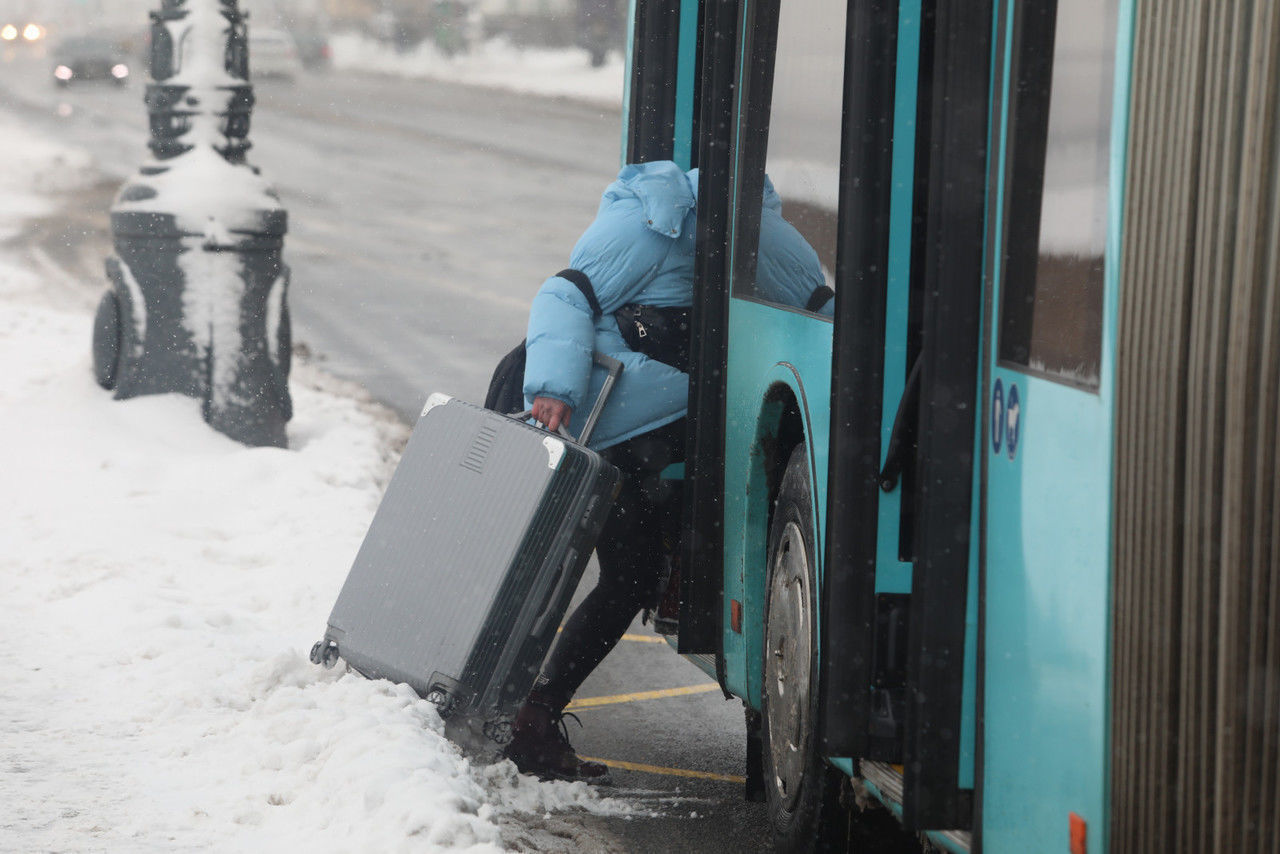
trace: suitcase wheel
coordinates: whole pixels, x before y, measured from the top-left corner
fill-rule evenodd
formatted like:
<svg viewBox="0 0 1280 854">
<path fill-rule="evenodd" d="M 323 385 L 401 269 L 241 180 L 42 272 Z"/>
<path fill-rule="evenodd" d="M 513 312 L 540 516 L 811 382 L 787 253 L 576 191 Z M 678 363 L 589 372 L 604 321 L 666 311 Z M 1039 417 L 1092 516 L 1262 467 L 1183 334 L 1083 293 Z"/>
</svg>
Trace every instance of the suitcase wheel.
<svg viewBox="0 0 1280 854">
<path fill-rule="evenodd" d="M 455 710 L 457 704 L 455 698 L 450 695 L 445 691 L 439 688 L 435 688 L 426 696 L 426 700 L 436 706 L 438 713 L 442 719 L 447 719 Z"/>
<path fill-rule="evenodd" d="M 498 745 L 506 745 L 512 740 L 514 733 L 513 722 L 510 717 L 505 715 L 485 722 L 483 729 L 485 736 Z"/>
<path fill-rule="evenodd" d="M 310 654 L 310 659 L 313 664 L 322 665 L 326 668 L 332 668 L 337 662 L 339 658 L 339 652 L 337 644 L 330 640 L 322 640 L 313 645 Z"/>
</svg>

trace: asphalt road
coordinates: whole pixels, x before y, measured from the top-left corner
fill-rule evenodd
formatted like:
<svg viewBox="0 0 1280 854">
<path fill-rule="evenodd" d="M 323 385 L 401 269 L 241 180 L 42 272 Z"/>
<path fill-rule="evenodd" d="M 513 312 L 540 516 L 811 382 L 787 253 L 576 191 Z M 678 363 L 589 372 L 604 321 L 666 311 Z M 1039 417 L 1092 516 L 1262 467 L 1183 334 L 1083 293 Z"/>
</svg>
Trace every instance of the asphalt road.
<svg viewBox="0 0 1280 854">
<path fill-rule="evenodd" d="M 522 338 L 529 301 L 544 278 L 565 266 L 573 243 L 594 215 L 600 192 L 618 166 L 619 113 L 599 107 L 438 83 L 337 73 L 258 84 L 249 159 L 276 185 L 291 219 L 284 256 L 292 271 L 290 302 L 296 340 L 333 374 L 355 381 L 410 422 L 432 390 L 480 400 L 494 362 Z M 745 740 L 741 705 L 724 699 L 706 676 L 637 624 L 624 642 L 586 682 L 578 697 L 583 728 L 570 733 L 581 753 L 617 763 L 611 795 L 631 801 L 639 813 L 629 818 L 559 817 L 586 832 L 570 848 L 607 850 L 716 852 L 766 850 L 762 807 L 742 800 Z M 107 85 L 54 89 L 42 58 L 0 56 L 0 108 L 94 153 L 103 181 L 42 227 L 33 253 L 84 281 L 100 277 L 107 236 L 105 211 L 115 187 L 145 159 L 146 119 L 140 80 L 120 91 Z M 540 848 L 539 835 L 513 835 L 516 847 Z"/>
</svg>

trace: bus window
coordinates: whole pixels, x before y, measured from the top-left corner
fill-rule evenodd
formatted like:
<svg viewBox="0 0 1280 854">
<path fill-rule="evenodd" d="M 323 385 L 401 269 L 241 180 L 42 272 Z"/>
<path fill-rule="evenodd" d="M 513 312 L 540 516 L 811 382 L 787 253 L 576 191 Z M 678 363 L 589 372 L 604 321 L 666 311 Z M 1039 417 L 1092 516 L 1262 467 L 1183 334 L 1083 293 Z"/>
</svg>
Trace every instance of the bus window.
<svg viewBox="0 0 1280 854">
<path fill-rule="evenodd" d="M 1116 0 L 1077 0 L 1059 5 L 1055 0 L 1039 0 L 1021 5 L 1018 35 L 1017 91 L 1013 103 L 1013 139 L 1000 328 L 999 360 L 1088 390 L 1098 387 L 1101 355 L 1104 255 L 1106 237 L 1116 13 Z"/>
<path fill-rule="evenodd" d="M 830 316 L 833 306 L 829 289 L 834 289 L 840 159 L 845 33 L 845 4 L 828 0 L 781 0 L 778 6 L 777 37 L 771 89 L 768 82 L 750 95 L 754 99 L 768 99 L 766 175 L 760 218 L 755 275 L 735 276 L 735 295 L 813 311 Z"/>
</svg>

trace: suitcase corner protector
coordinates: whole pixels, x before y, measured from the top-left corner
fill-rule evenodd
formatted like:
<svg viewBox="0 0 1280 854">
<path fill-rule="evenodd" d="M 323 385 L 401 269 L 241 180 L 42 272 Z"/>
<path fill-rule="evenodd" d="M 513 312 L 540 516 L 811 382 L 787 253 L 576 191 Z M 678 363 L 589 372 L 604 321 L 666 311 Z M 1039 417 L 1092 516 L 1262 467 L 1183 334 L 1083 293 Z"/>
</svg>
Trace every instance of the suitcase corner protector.
<svg viewBox="0 0 1280 854">
<path fill-rule="evenodd" d="M 438 392 L 434 392 L 428 398 L 419 417 L 424 416 L 432 409 L 438 406 L 446 404 L 453 399 L 452 396 Z"/>
<path fill-rule="evenodd" d="M 547 436 L 543 438 L 542 442 L 548 453 L 548 467 L 552 470 L 556 470 L 565 452 L 565 445 L 563 441 L 551 436 Z"/>
</svg>

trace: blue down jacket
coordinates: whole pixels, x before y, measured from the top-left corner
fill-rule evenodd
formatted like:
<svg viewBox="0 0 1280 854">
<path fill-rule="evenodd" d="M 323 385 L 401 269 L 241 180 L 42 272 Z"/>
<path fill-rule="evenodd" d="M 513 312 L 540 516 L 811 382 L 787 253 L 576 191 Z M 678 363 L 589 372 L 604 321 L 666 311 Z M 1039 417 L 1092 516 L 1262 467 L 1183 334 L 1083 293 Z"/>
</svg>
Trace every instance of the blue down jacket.
<svg viewBox="0 0 1280 854">
<path fill-rule="evenodd" d="M 695 221 L 697 170 L 686 173 L 670 160 L 624 166 L 604 192 L 596 217 L 571 252 L 570 266 L 588 275 L 604 314 L 594 321 L 586 299 L 571 282 L 553 275 L 543 283 L 532 303 L 527 335 L 527 358 L 523 389 L 527 402 L 539 396 L 561 399 L 573 409 L 571 432 L 577 435 L 602 386 L 605 372 L 591 362 L 594 349 L 620 360 L 625 367 L 589 444 L 600 450 L 681 418 L 687 409 L 688 375 L 626 347 L 613 313 L 629 302 L 662 307 L 691 306 L 696 232 Z M 825 283 L 817 255 L 797 231 L 780 217 L 781 201 L 766 178 L 758 278 L 762 292 L 783 303 L 804 307 L 815 288 Z"/>
</svg>

